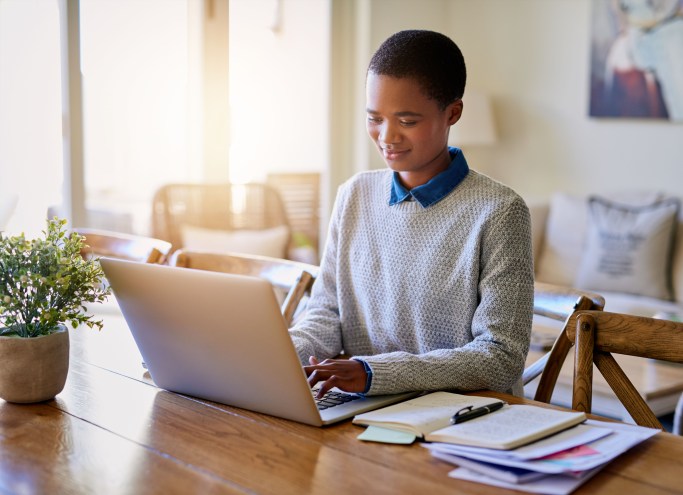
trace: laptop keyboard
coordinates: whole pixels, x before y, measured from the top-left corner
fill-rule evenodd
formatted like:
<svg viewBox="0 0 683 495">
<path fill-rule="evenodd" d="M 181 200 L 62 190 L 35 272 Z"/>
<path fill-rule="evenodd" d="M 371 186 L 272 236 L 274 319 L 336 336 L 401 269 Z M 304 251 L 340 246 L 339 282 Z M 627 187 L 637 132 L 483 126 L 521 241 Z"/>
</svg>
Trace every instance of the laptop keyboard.
<svg viewBox="0 0 683 495">
<path fill-rule="evenodd" d="M 355 400 L 361 399 L 361 396 L 354 394 L 347 393 L 336 391 L 329 391 L 320 399 L 315 399 L 318 409 L 322 410 L 349 402 Z M 317 391 L 313 390 L 314 397 Z"/>
</svg>

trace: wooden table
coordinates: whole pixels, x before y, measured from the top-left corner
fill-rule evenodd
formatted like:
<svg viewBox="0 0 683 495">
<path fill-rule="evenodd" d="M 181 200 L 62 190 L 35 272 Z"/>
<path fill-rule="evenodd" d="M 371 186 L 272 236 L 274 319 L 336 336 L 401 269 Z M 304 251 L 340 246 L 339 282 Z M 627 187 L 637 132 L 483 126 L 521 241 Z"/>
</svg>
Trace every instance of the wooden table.
<svg viewBox="0 0 683 495">
<path fill-rule="evenodd" d="M 84 327 L 71 332 L 71 367 L 65 390 L 52 401 L 33 405 L 19 405 L 0 402 L 0 494 L 107 494 L 188 493 L 343 494 L 447 494 L 519 493 L 447 478 L 453 466 L 435 459 L 418 444 L 402 446 L 360 442 L 356 437 L 363 430 L 347 421 L 330 427 L 317 428 L 175 394 L 156 388 L 141 366 L 140 357 L 122 318 L 114 314 L 104 316 L 105 328 L 101 333 Z M 575 493 L 608 494 L 683 493 L 683 439 L 663 432 L 619 457 Z M 532 401 L 487 392 L 515 403 Z"/>
</svg>

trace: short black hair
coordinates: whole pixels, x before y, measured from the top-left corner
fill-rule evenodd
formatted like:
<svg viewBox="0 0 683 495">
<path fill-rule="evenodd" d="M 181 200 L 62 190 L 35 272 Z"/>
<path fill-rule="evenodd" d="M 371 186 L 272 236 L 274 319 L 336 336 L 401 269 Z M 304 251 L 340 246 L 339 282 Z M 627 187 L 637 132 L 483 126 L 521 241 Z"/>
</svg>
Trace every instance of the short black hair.
<svg viewBox="0 0 683 495">
<path fill-rule="evenodd" d="M 368 73 L 399 78 L 411 78 L 417 81 L 428 98 L 435 100 L 442 110 L 463 96 L 466 82 L 466 70 L 464 58 L 459 48 L 449 37 L 437 32 L 425 30 L 404 30 L 394 34 L 384 41 L 373 55 L 368 67 Z"/>
</svg>

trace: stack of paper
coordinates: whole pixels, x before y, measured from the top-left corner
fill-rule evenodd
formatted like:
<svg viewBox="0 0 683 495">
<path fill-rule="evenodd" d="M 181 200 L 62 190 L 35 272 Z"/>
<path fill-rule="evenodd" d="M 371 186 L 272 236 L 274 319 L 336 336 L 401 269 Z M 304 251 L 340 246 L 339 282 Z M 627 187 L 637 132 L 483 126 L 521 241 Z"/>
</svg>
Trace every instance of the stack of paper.
<svg viewBox="0 0 683 495">
<path fill-rule="evenodd" d="M 443 443 L 428 443 L 423 445 L 436 457 L 459 466 L 449 473 L 451 477 L 533 493 L 569 494 L 613 459 L 639 443 L 656 434 L 659 430 L 618 423 L 611 423 L 589 420 L 583 424 L 513 450 L 502 450 Z"/>
<path fill-rule="evenodd" d="M 507 405 L 489 397 L 463 395 L 445 392 L 434 392 L 397 404 L 355 416 L 353 423 L 369 427 L 357 438 L 368 441 L 409 444 L 420 438 L 430 443 L 423 444 L 435 457 L 459 466 L 448 476 L 532 493 L 569 494 L 613 459 L 637 444 L 656 434 L 659 430 L 618 423 L 611 423 L 588 420 L 583 412 L 560 410 L 530 405 Z M 473 416 L 462 421 L 462 413 Z"/>
</svg>

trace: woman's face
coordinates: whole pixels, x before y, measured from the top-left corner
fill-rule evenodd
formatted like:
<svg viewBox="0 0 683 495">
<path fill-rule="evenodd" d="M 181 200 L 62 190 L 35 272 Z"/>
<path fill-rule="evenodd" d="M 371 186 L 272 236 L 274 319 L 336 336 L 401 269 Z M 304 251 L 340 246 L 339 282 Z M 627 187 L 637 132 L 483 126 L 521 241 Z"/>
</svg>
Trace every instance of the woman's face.
<svg viewBox="0 0 683 495">
<path fill-rule="evenodd" d="M 366 128 L 389 168 L 399 173 L 405 186 L 410 188 L 423 184 L 448 167 L 450 160 L 447 143 L 450 126 L 459 120 L 462 109 L 462 103 L 459 99 L 442 111 L 436 101 L 424 95 L 418 82 L 410 78 L 399 78 L 369 73 L 366 86 L 367 116 Z"/>
</svg>

